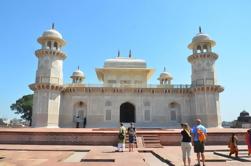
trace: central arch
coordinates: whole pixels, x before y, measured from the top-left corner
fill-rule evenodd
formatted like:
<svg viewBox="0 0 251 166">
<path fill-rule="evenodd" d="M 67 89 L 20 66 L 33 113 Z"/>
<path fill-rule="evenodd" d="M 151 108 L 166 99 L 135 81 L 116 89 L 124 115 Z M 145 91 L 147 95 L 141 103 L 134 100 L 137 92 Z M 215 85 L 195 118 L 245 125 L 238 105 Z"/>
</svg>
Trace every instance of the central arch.
<svg viewBox="0 0 251 166">
<path fill-rule="evenodd" d="M 135 123 L 135 106 L 132 104 L 128 102 L 121 104 L 120 109 L 120 122 L 126 123 L 130 123 L 131 122 Z"/>
</svg>

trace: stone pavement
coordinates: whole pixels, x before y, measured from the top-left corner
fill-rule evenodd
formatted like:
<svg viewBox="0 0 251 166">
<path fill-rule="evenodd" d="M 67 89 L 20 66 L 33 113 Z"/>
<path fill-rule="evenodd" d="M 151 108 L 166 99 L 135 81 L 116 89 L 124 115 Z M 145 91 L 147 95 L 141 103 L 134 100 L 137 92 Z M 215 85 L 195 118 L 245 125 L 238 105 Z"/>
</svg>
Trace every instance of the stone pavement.
<svg viewBox="0 0 251 166">
<path fill-rule="evenodd" d="M 53 145 L 18 145 L 0 144 L 0 166 L 72 166 L 78 166 L 82 165 L 93 166 L 116 166 L 114 165 L 123 166 L 156 166 L 173 165 L 182 166 L 181 151 L 179 146 L 166 146 L 163 148 L 145 148 L 135 149 L 134 152 L 128 152 L 127 148 L 125 152 L 115 152 L 116 147 L 110 146 L 83 146 L 75 145 L 77 146 Z M 239 146 L 240 152 L 240 159 L 232 158 L 227 157 L 228 151 L 226 144 L 221 146 L 207 146 L 205 155 L 207 160 L 206 165 L 209 166 L 246 166 L 251 165 L 251 157 L 247 156 L 246 146 Z M 192 152 L 192 164 L 194 165 L 196 162 L 196 155 Z"/>
</svg>

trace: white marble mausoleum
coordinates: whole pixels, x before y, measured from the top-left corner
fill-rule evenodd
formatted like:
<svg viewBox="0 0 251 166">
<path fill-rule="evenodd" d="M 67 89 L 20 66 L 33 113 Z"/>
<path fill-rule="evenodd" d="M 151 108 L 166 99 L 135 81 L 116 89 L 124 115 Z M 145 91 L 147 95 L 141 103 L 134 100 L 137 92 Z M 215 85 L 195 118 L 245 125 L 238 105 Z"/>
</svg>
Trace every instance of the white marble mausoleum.
<svg viewBox="0 0 251 166">
<path fill-rule="evenodd" d="M 223 91 L 223 87 L 217 84 L 215 62 L 219 56 L 211 50 L 216 44 L 208 35 L 201 32 L 194 36 L 188 47 L 191 51 L 191 55 L 188 56 L 188 61 L 191 65 L 192 74 L 191 77 L 191 84 L 187 85 L 176 85 L 172 84 L 172 76 L 165 69 L 159 76 L 159 85 L 148 85 L 148 81 L 154 73 L 154 69 L 147 67 L 146 61 L 142 59 L 137 59 L 129 53 L 129 57 L 122 57 L 119 52 L 115 58 L 105 59 L 103 67 L 96 68 L 97 78 L 103 83 L 99 85 L 88 84 L 84 81 L 85 75 L 79 68 L 71 75 L 72 83 L 63 83 L 63 63 L 66 58 L 66 54 L 61 50 L 65 45 L 65 41 L 60 33 L 53 27 L 46 31 L 37 39 L 42 47 L 34 52 L 38 60 L 35 83 L 31 84 L 30 88 L 34 91 L 32 121 L 32 127 L 54 127 L 69 128 L 76 127 L 76 123 L 79 122 L 79 127 L 83 127 L 85 121 L 87 127 L 118 127 L 120 122 L 134 122 L 137 127 L 163 127 L 174 128 L 179 127 L 181 122 L 187 122 L 192 124 L 196 118 L 200 118 L 207 127 L 218 127 L 221 125 L 219 93 Z"/>
</svg>

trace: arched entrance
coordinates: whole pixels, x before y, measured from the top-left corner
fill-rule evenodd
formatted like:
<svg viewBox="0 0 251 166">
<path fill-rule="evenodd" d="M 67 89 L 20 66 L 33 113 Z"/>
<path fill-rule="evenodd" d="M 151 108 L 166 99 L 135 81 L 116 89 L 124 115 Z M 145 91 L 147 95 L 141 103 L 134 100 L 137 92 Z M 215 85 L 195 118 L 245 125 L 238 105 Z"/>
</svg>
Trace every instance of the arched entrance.
<svg viewBox="0 0 251 166">
<path fill-rule="evenodd" d="M 134 105 L 128 102 L 121 104 L 120 109 L 120 122 L 128 123 L 132 122 L 135 123 L 135 109 Z"/>
<path fill-rule="evenodd" d="M 86 120 L 87 116 L 87 107 L 86 103 L 85 103 L 81 101 L 74 104 L 73 118 L 74 126 L 74 127 L 78 128 L 82 127 L 81 128 L 83 127 L 84 128 L 86 127 L 87 119 Z"/>
</svg>

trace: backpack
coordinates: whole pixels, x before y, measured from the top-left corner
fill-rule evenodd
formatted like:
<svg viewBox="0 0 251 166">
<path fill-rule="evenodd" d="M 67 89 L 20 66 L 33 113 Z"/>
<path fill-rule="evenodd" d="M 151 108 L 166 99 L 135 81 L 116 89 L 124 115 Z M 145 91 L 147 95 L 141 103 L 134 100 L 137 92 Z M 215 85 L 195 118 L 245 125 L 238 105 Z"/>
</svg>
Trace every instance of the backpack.
<svg viewBox="0 0 251 166">
<path fill-rule="evenodd" d="M 123 140 L 125 137 L 123 131 L 123 129 L 121 133 L 120 131 L 118 136 L 120 140 Z"/>
<path fill-rule="evenodd" d="M 135 132 L 134 129 L 135 128 L 130 127 L 128 131 L 129 133 L 129 135 L 133 136 Z"/>
<path fill-rule="evenodd" d="M 197 129 L 198 139 L 200 142 L 205 142 L 206 138 L 206 136 L 204 132 L 200 129 Z"/>
</svg>

